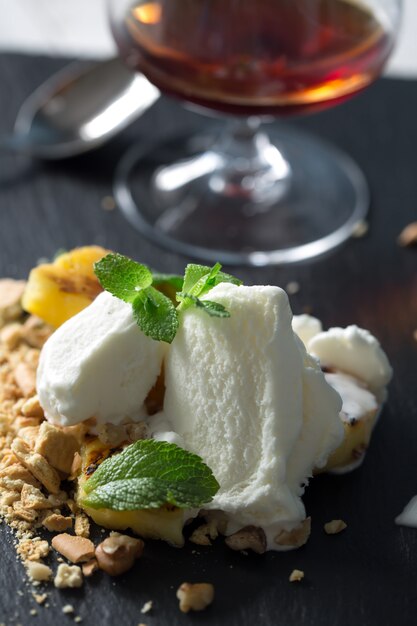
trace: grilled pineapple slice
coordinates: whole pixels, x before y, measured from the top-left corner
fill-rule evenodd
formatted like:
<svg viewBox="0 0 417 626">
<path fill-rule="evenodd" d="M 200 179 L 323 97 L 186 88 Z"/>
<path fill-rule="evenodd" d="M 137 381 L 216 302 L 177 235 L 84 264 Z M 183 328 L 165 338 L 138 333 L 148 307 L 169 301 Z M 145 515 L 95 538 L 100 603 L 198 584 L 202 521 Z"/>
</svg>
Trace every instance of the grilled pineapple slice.
<svg viewBox="0 0 417 626">
<path fill-rule="evenodd" d="M 355 419 L 349 420 L 350 419 L 343 420 L 344 432 L 344 438 L 341 445 L 337 448 L 329 458 L 323 471 L 329 471 L 335 473 L 344 473 L 352 470 L 361 465 L 369 445 L 373 429 L 377 420 L 378 414 L 378 409 L 367 413 Z"/>
<path fill-rule="evenodd" d="M 37 316 L 52 326 L 57 327 L 89 305 L 102 290 L 93 270 L 93 264 L 108 253 L 106 249 L 96 246 L 88 246 L 75 249 L 58 257 L 53 263 L 40 265 L 31 271 L 22 301 L 23 309 Z"/>
<path fill-rule="evenodd" d="M 177 547 L 183 546 L 184 540 L 182 532 L 183 524 L 183 512 L 180 508 L 170 505 L 166 505 L 157 509 L 146 509 L 130 511 L 116 511 L 109 509 L 95 509 L 83 506 L 82 501 L 84 494 L 83 485 L 103 461 L 117 451 L 104 444 L 97 437 L 93 437 L 84 444 L 81 454 L 82 458 L 81 472 L 78 479 L 77 503 L 98 525 L 114 530 L 125 530 L 129 528 L 142 537 L 153 539 L 162 539 Z"/>
</svg>

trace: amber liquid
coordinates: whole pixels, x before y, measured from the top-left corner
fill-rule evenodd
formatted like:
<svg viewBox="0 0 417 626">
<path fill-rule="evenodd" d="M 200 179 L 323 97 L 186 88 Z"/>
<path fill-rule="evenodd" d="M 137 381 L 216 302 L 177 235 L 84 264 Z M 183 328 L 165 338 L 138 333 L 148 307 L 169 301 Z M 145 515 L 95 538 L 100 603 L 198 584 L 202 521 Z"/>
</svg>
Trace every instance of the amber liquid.
<svg viewBox="0 0 417 626">
<path fill-rule="evenodd" d="M 157 0 L 136 2 L 129 10 L 122 25 L 113 29 L 122 54 L 130 66 L 141 71 L 163 91 L 199 105 L 222 111 L 245 114 L 275 114 L 304 112 L 332 105 L 345 99 L 364 88 L 379 74 L 392 46 L 392 38 L 378 17 L 357 0 Z"/>
</svg>

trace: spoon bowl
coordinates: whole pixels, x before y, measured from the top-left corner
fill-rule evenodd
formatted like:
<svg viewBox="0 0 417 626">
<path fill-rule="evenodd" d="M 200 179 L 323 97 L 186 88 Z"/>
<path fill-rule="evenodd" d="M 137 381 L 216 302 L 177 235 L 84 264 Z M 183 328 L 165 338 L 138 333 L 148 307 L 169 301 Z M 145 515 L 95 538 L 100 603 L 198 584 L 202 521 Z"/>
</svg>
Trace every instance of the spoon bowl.
<svg viewBox="0 0 417 626">
<path fill-rule="evenodd" d="M 143 75 L 131 72 L 117 57 L 106 61 L 87 63 L 75 62 L 54 75 L 32 93 L 22 106 L 17 116 L 13 135 L 0 137 L 0 149 L 16 151 L 44 159 L 61 159 L 81 154 L 100 146 L 129 125 L 150 107 L 159 98 L 160 92 Z"/>
</svg>

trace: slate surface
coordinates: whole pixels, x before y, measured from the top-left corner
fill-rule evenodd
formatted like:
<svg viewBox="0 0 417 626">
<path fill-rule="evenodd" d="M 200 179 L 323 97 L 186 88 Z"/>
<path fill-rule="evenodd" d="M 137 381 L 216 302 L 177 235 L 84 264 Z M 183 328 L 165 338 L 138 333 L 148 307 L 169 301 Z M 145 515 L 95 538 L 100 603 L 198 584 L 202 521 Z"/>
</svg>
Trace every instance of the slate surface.
<svg viewBox="0 0 417 626">
<path fill-rule="evenodd" d="M 399 249 L 395 240 L 402 227 L 417 217 L 417 82 L 382 80 L 352 102 L 311 118 L 291 122 L 330 139 L 351 154 L 363 168 L 371 186 L 373 198 L 368 236 L 352 241 L 327 258 L 296 267 L 236 271 L 247 282 L 285 285 L 292 280 L 299 281 L 300 291 L 290 299 L 296 313 L 308 307 L 329 326 L 356 323 L 372 330 L 381 340 L 396 369 L 389 400 L 373 438 L 372 447 L 362 468 L 347 476 L 316 478 L 306 492 L 305 503 L 313 519 L 311 541 L 299 551 L 257 557 L 231 553 L 219 543 L 213 548 L 197 548 L 190 543 L 182 551 L 149 541 L 144 557 L 131 572 L 115 581 L 99 574 L 78 591 L 50 592 L 50 608 L 37 607 L 25 582 L 22 566 L 16 561 L 9 530 L 0 527 L 0 623 L 34 625 L 70 624 L 74 618 L 61 613 L 62 606 L 71 602 L 86 626 L 101 624 L 164 626 L 207 623 L 216 626 L 275 625 L 284 626 L 411 626 L 417 623 L 417 530 L 396 527 L 393 520 L 417 489 L 416 453 L 417 437 L 417 388 L 416 384 L 417 344 L 411 335 L 417 326 L 417 250 Z M 139 122 L 102 151 L 63 163 L 44 164 L 0 153 L 0 276 L 24 277 L 40 257 L 52 256 L 56 250 L 94 242 L 112 248 L 167 271 L 181 271 L 187 260 L 156 249 L 131 230 L 119 211 L 105 212 L 101 207 L 101 199 L 112 192 L 112 176 L 118 157 L 131 141 L 204 125 L 204 120 L 181 109 L 178 104 L 161 101 Z M 20 102 L 44 79 L 63 64 L 62 60 L 5 55 L 0 56 L 0 132 L 11 128 Z M 182 581 L 212 581 L 216 588 L 216 602 L 205 613 L 185 616 L 178 611 L 175 590 Z M 346 520 L 348 528 L 342 535 L 327 537 L 322 530 L 323 523 L 338 516 Z M 305 570 L 306 578 L 301 584 L 289 584 L 288 575 L 294 567 Z M 155 605 L 151 614 L 141 615 L 141 606 L 151 598 Z M 38 615 L 28 613 L 35 607 Z"/>
</svg>

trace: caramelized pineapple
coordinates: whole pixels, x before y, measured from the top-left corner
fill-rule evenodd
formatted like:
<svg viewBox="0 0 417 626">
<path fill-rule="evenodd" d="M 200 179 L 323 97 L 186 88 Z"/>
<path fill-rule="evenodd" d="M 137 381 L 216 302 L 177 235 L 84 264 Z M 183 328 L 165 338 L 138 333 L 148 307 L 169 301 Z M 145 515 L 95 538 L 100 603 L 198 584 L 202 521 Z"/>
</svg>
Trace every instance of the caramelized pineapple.
<svg viewBox="0 0 417 626">
<path fill-rule="evenodd" d="M 59 256 L 53 263 L 40 265 L 32 270 L 23 296 L 22 303 L 24 309 L 40 318 L 52 326 L 57 327 L 89 305 L 102 290 L 93 270 L 93 264 L 108 253 L 106 249 L 96 246 L 87 246 L 72 250 Z"/>
<path fill-rule="evenodd" d="M 371 439 L 372 432 L 378 417 L 378 410 L 373 410 L 355 419 L 347 419 L 343 420 L 344 432 L 344 439 L 339 447 L 333 453 L 329 458 L 325 467 L 322 471 L 327 471 L 337 473 L 343 473 L 356 468 L 362 463 Z"/>
<path fill-rule="evenodd" d="M 157 509 L 147 509 L 128 511 L 116 511 L 109 509 L 95 509 L 83 506 L 82 501 L 84 495 L 83 485 L 103 461 L 114 453 L 118 451 L 104 444 L 97 437 L 92 437 L 83 447 L 81 454 L 82 458 L 81 472 L 78 481 L 77 503 L 98 525 L 114 530 L 124 530 L 129 529 L 144 538 L 164 540 L 175 546 L 180 547 L 185 543 L 182 533 L 183 523 L 183 511 L 179 508 L 168 504 Z"/>
</svg>

